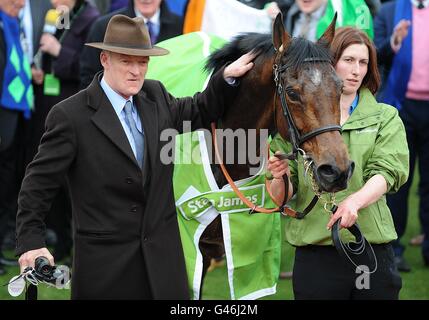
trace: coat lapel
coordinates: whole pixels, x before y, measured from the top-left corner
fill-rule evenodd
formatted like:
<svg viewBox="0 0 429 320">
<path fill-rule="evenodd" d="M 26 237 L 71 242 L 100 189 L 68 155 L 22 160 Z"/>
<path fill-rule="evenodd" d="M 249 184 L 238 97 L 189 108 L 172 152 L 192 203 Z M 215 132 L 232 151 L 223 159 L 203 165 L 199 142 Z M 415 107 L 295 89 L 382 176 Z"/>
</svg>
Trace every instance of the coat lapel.
<svg viewBox="0 0 429 320">
<path fill-rule="evenodd" d="M 88 88 L 88 106 L 96 110 L 95 114 L 91 118 L 92 121 L 111 141 L 115 145 L 132 161 L 133 161 L 137 167 L 138 165 L 128 140 L 121 124 L 110 102 L 104 93 L 99 83 L 99 79 L 102 73 L 98 73 Z"/>
</svg>

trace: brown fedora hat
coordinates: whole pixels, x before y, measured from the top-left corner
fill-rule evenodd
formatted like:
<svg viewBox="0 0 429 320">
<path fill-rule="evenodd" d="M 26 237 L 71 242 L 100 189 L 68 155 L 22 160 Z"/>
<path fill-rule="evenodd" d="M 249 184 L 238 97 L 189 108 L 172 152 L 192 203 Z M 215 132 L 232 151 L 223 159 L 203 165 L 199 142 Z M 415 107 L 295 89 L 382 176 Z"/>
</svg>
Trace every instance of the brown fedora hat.
<svg viewBox="0 0 429 320">
<path fill-rule="evenodd" d="M 136 56 L 159 56 L 169 54 L 168 50 L 156 46 L 152 46 L 149 34 L 143 18 L 139 17 L 133 18 L 123 15 L 114 15 L 110 20 L 107 27 L 103 42 L 87 43 L 85 45 L 112 52 Z"/>
</svg>

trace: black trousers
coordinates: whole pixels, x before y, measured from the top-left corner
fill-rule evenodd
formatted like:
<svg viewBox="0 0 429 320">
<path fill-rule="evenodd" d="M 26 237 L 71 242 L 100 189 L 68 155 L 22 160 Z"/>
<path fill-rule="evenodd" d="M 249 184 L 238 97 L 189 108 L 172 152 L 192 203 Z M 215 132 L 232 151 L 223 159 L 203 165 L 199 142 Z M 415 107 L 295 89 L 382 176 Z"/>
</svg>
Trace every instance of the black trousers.
<svg viewBox="0 0 429 320">
<path fill-rule="evenodd" d="M 376 271 L 371 274 L 364 274 L 363 272 L 354 270 L 350 263 L 343 260 L 336 250 L 333 246 L 315 246 L 311 245 L 302 247 L 297 247 L 296 250 L 293 272 L 293 287 L 294 295 L 296 300 L 322 300 L 326 299 L 333 300 L 397 300 L 402 285 L 402 281 L 394 263 L 394 255 L 392 247 L 389 243 L 382 245 L 372 245 L 377 258 L 378 266 Z M 357 265 L 366 264 L 362 259 Z M 373 266 L 368 265 L 368 271 L 373 269 Z"/>
<path fill-rule="evenodd" d="M 13 219 L 15 221 L 17 206 L 17 199 L 19 190 L 24 174 L 25 167 L 24 163 L 25 147 L 25 127 L 27 123 L 21 114 L 18 114 L 15 118 L 14 128 L 8 128 L 11 130 L 0 135 L 0 139 L 5 139 L 0 142 L 0 174 L 0 248 L 9 225 L 9 220 Z M 3 114 L 7 112 L 11 113 L 16 111 L 0 110 Z M 7 130 L 6 126 L 2 128 L 2 130 Z M 0 125 L 5 124 L 0 121 Z"/>
<path fill-rule="evenodd" d="M 419 215 L 423 233 L 429 235 L 429 138 L 429 101 L 422 101 L 406 99 L 399 114 L 404 124 L 406 130 L 408 146 L 410 151 L 410 175 L 408 180 L 397 193 L 393 194 L 387 195 L 387 202 L 392 214 L 396 231 L 398 235 L 398 240 L 393 243 L 392 242 L 396 255 L 401 256 L 405 248 L 399 241 L 404 234 L 406 229 L 408 214 L 408 199 L 410 190 L 413 180 L 413 176 L 416 160 L 418 158 L 419 166 L 419 173 L 420 179 L 418 189 L 420 199 L 419 206 Z M 426 235 L 422 248 L 422 254 L 429 262 L 429 236 Z"/>
</svg>

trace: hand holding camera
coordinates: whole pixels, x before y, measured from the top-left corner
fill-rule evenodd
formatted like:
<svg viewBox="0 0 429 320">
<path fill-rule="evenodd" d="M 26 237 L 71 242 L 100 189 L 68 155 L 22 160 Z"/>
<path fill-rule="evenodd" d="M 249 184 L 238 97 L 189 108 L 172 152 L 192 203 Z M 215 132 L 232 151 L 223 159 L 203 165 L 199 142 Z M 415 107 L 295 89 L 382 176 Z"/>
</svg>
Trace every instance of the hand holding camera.
<svg viewBox="0 0 429 320">
<path fill-rule="evenodd" d="M 18 261 L 20 266 L 20 270 L 22 274 L 26 268 L 29 267 L 35 268 L 35 261 L 37 257 L 46 257 L 51 265 L 55 265 L 54 259 L 49 250 L 45 247 L 42 248 L 33 250 L 30 250 L 24 253 L 20 256 Z"/>
<path fill-rule="evenodd" d="M 53 286 L 58 289 L 68 288 L 70 277 L 69 267 L 60 265 L 60 266 L 51 265 L 50 260 L 44 256 L 39 256 L 28 266 L 23 266 L 23 261 L 26 261 L 25 258 L 21 259 L 24 255 L 20 257 L 21 274 L 12 278 L 8 284 L 8 291 L 13 296 L 19 296 L 24 290 L 27 283 L 37 287 L 40 283 L 44 283 L 50 286 Z M 32 251 L 38 251 L 43 249 L 41 249 Z M 30 266 L 34 263 L 34 267 Z"/>
</svg>

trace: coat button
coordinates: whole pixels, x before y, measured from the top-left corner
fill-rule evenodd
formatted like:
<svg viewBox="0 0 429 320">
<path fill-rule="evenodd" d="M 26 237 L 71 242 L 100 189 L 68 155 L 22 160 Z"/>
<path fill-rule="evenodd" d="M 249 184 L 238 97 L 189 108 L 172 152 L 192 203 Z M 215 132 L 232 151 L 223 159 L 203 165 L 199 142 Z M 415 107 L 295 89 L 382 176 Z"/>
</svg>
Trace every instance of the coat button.
<svg viewBox="0 0 429 320">
<path fill-rule="evenodd" d="M 127 184 L 132 184 L 133 182 L 133 181 L 131 177 L 127 177 L 125 180 Z"/>
<path fill-rule="evenodd" d="M 144 242 L 147 242 L 148 240 L 149 239 L 145 236 L 143 239 Z"/>
<path fill-rule="evenodd" d="M 132 207 L 131 205 L 130 211 L 134 213 L 137 212 L 138 206 L 137 205 L 133 205 Z"/>
</svg>

